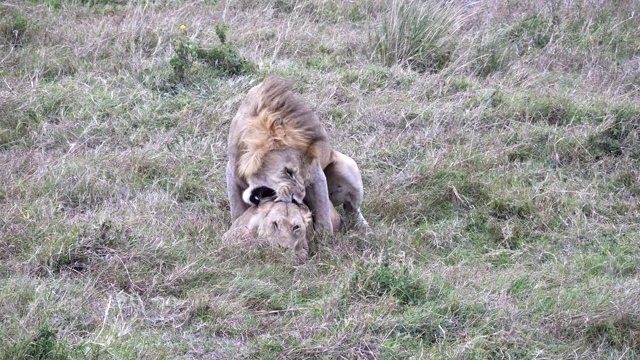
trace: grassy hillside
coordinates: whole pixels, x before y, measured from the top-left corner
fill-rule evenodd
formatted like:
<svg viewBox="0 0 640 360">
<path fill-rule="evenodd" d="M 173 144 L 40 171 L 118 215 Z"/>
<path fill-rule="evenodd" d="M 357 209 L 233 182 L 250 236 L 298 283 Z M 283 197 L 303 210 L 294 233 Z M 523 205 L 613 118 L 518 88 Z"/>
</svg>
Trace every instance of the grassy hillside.
<svg viewBox="0 0 640 360">
<path fill-rule="evenodd" d="M 640 357 L 640 5 L 637 1 L 468 1 L 328 0 L 229 1 L 11 0 L 0 3 L 0 359 L 236 359 L 536 358 L 635 359 Z M 219 240 L 230 223 L 224 173 L 228 125 L 248 89 L 272 73 L 289 78 L 321 117 L 336 148 L 354 158 L 362 169 L 365 186 L 364 214 L 371 225 L 370 231 L 351 230 L 316 240 L 311 261 L 296 267 L 288 255 L 267 247 L 224 248 Z"/>
</svg>

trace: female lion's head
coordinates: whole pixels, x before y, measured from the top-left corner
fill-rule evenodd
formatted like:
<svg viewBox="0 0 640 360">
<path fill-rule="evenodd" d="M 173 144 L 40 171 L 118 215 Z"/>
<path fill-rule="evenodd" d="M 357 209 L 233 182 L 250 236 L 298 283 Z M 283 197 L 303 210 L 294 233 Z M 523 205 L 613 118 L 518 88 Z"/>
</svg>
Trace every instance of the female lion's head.
<svg viewBox="0 0 640 360">
<path fill-rule="evenodd" d="M 258 210 L 253 220 L 258 223 L 257 233 L 259 241 L 266 241 L 272 244 L 276 244 L 294 251 L 294 258 L 299 261 L 305 260 L 308 255 L 308 230 L 312 229 L 312 217 L 310 209 L 303 204 L 297 205 L 292 203 L 278 202 L 272 202 L 268 201 L 263 203 L 258 206 Z"/>
</svg>

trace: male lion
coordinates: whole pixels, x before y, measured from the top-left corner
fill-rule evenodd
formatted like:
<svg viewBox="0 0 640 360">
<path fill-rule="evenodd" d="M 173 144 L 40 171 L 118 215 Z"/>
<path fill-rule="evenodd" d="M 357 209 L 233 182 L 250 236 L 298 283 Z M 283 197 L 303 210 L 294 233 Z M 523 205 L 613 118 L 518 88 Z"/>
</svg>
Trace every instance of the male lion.
<svg viewBox="0 0 640 360">
<path fill-rule="evenodd" d="M 244 245 L 249 245 L 259 242 L 266 242 L 274 245 L 278 245 L 292 250 L 294 258 L 299 263 L 307 259 L 309 247 L 308 242 L 312 233 L 312 214 L 308 207 L 303 204 L 298 205 L 292 203 L 268 201 L 261 201 L 258 205 L 249 207 L 243 214 L 234 221 L 231 227 L 223 236 L 223 241 L 228 244 L 237 243 Z M 338 228 L 340 224 L 340 216 L 335 209 L 331 206 L 331 220 L 334 228 Z"/>
<path fill-rule="evenodd" d="M 253 204 L 258 204 L 261 199 L 275 197 L 275 202 L 306 204 L 312 213 L 315 226 L 329 232 L 333 231 L 331 220 L 331 203 L 335 206 L 343 205 L 346 215 L 351 218 L 355 217 L 359 224 L 367 224 L 359 210 L 363 195 L 362 179 L 356 163 L 349 157 L 331 148 L 326 131 L 308 104 L 299 96 L 293 93 L 288 82 L 278 77 L 270 77 L 260 84 L 250 89 L 233 120 L 230 126 L 228 142 L 228 161 L 226 174 L 232 221 L 236 220 Z"/>
</svg>

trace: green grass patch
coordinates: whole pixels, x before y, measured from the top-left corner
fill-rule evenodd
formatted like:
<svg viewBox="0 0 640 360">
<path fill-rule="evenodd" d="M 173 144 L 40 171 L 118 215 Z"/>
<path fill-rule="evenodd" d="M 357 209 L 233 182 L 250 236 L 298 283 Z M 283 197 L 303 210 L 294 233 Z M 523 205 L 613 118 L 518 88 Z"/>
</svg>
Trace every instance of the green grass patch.
<svg viewBox="0 0 640 360">
<path fill-rule="evenodd" d="M 407 267 L 402 266 L 397 268 L 393 265 L 382 262 L 374 264 L 361 264 L 357 265 L 349 283 L 349 292 L 352 298 L 375 299 L 385 296 L 389 296 L 397 299 L 400 304 L 406 305 L 410 304 L 413 305 L 423 303 L 426 299 L 426 291 L 419 278 L 411 273 Z"/>
<path fill-rule="evenodd" d="M 374 198 L 372 206 L 384 213 L 389 220 L 401 221 L 408 221 L 418 224 L 423 221 L 434 222 L 445 220 L 467 209 L 483 204 L 489 200 L 488 189 L 481 180 L 463 170 L 444 169 L 417 175 L 406 180 L 404 184 L 394 189 L 387 190 L 383 196 Z"/>
<path fill-rule="evenodd" d="M 542 49 L 549 44 L 554 33 L 554 27 L 559 22 L 559 18 L 548 18 L 544 15 L 539 13 L 535 13 L 526 15 L 509 30 L 507 37 L 511 43 L 515 45 L 519 54 L 523 55 L 533 48 Z"/>
<path fill-rule="evenodd" d="M 609 121 L 603 130 L 590 136 L 588 140 L 589 146 L 593 149 L 596 154 L 600 155 L 618 157 L 626 153 L 635 160 L 640 159 L 640 152 L 638 149 L 640 142 L 639 132 L 640 128 L 640 110 L 635 106 L 628 104 L 623 104 L 616 106 L 610 110 L 607 118 Z"/>
<path fill-rule="evenodd" d="M 0 358 L 4 360 L 15 359 L 40 359 L 63 360 L 70 359 L 70 351 L 65 341 L 60 341 L 57 337 L 57 331 L 51 329 L 46 325 L 41 327 L 38 331 L 32 338 L 23 340 L 13 346 L 3 349 Z"/>
<path fill-rule="evenodd" d="M 192 73 L 199 73 L 198 69 L 201 63 L 215 76 L 233 76 L 251 73 L 255 71 L 255 65 L 239 54 L 238 51 L 227 42 L 227 35 L 228 29 L 225 25 L 216 24 L 215 29 L 220 45 L 207 49 L 189 39 L 186 33 L 186 27 L 180 29 L 182 33 L 174 45 L 175 56 L 169 62 L 174 71 L 175 79 L 179 82 L 183 82 L 195 75 Z"/>
<path fill-rule="evenodd" d="M 0 5 L 4 15 L 0 21 L 0 43 L 7 45 L 13 48 L 18 48 L 23 46 L 25 42 L 29 42 L 34 35 L 34 26 L 27 17 L 24 16 L 20 11 L 13 7 L 6 5 Z"/>
</svg>

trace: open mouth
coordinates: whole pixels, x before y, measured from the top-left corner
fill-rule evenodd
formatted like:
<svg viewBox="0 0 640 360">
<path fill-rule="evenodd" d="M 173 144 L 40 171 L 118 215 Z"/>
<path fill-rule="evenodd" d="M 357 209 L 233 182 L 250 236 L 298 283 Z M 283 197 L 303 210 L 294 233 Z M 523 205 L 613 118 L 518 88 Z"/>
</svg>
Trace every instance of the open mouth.
<svg viewBox="0 0 640 360">
<path fill-rule="evenodd" d="M 253 189 L 250 193 L 248 198 L 249 202 L 257 206 L 262 201 L 266 199 L 271 200 L 275 199 L 276 195 L 276 191 L 266 186 L 262 186 Z M 248 199 L 244 199 L 246 203 Z"/>
</svg>

